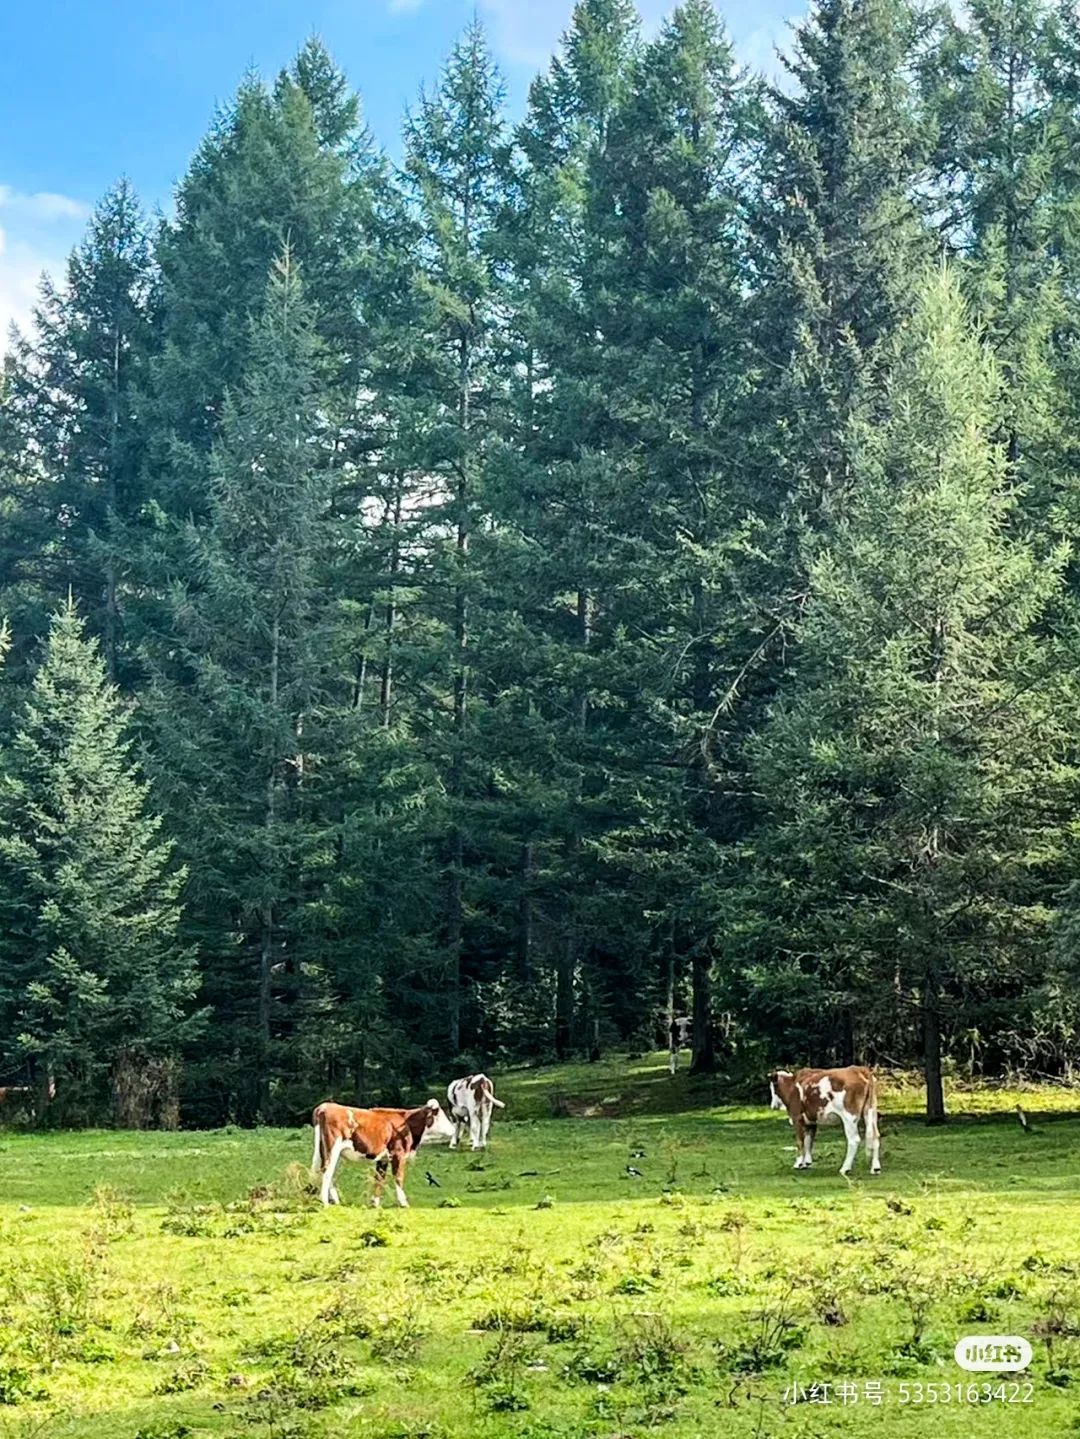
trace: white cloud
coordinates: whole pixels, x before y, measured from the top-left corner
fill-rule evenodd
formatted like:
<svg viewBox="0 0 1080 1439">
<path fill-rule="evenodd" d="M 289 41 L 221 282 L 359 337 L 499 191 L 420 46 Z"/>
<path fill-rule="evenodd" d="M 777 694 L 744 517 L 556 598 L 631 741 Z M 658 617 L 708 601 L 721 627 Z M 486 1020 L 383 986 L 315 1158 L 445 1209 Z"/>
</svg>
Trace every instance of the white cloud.
<svg viewBox="0 0 1080 1439">
<path fill-rule="evenodd" d="M 90 208 L 84 203 L 66 195 L 46 191 L 31 193 L 20 192 L 7 185 L 0 185 L 0 208 L 11 214 L 37 224 L 49 224 L 59 221 L 83 221 L 89 216 Z"/>
<path fill-rule="evenodd" d="M 45 253 L 0 228 L 0 357 L 9 347 L 9 327 L 14 323 L 24 334 L 31 325 L 32 313 L 43 271 L 60 272 L 63 265 L 63 255 Z"/>
<path fill-rule="evenodd" d="M 24 332 L 29 329 L 43 271 L 59 277 L 63 272 L 66 256 L 78 239 L 89 210 L 87 205 L 66 195 L 46 191 L 27 193 L 0 183 L 0 356 L 8 349 L 9 326 L 13 323 Z"/>
</svg>

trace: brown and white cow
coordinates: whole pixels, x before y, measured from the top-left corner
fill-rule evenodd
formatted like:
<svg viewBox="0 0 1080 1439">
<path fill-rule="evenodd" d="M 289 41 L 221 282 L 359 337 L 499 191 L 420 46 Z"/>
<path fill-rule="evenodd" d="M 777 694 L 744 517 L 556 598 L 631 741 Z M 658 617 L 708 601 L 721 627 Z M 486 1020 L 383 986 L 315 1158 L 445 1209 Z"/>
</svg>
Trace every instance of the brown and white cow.
<svg viewBox="0 0 1080 1439">
<path fill-rule="evenodd" d="M 431 1098 L 424 1106 L 412 1109 L 396 1108 L 361 1109 L 328 1101 L 316 1107 L 312 1115 L 314 1133 L 313 1172 L 321 1174 L 321 1199 L 324 1204 L 340 1203 L 333 1179 L 339 1159 L 368 1160 L 375 1164 L 373 1204 L 379 1206 L 388 1169 L 393 1172 L 397 1202 L 401 1207 L 408 1207 L 404 1186 L 407 1164 L 421 1144 L 452 1140 L 455 1129 L 435 1098 Z"/>
<path fill-rule="evenodd" d="M 818 1123 L 838 1116 L 843 1124 L 848 1148 L 839 1173 L 846 1176 L 851 1172 L 859 1144 L 859 1121 L 863 1121 L 865 1141 L 870 1153 L 870 1173 L 880 1173 L 880 1138 L 878 1129 L 876 1080 L 871 1070 L 861 1065 L 835 1069 L 803 1069 L 795 1073 L 784 1070 L 775 1071 L 769 1078 L 772 1109 L 787 1109 L 796 1137 L 795 1169 L 810 1168 Z"/>
<path fill-rule="evenodd" d="M 495 1097 L 491 1080 L 485 1074 L 474 1074 L 452 1081 L 447 1090 L 450 1116 L 454 1123 L 455 1132 L 449 1148 L 456 1148 L 465 1127 L 469 1129 L 472 1150 L 487 1148 L 493 1108 L 505 1108 L 505 1104 Z"/>
</svg>

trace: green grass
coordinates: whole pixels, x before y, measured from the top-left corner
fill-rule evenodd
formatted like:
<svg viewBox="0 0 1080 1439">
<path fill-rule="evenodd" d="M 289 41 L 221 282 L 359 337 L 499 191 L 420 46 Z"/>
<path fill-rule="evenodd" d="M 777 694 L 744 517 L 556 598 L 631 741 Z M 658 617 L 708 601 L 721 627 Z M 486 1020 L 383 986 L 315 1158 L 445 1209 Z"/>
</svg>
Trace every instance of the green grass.
<svg viewBox="0 0 1080 1439">
<path fill-rule="evenodd" d="M 917 1088 L 894 1084 L 883 1101 L 883 1176 L 870 1180 L 861 1153 L 853 1183 L 837 1175 L 843 1144 L 837 1129 L 822 1130 L 814 1171 L 793 1173 L 792 1134 L 784 1118 L 761 1107 L 708 1107 L 710 1087 L 667 1076 L 661 1055 L 626 1063 L 527 1071 L 496 1077 L 506 1104 L 487 1155 L 424 1150 L 410 1174 L 411 1211 L 369 1209 L 367 1166 L 341 1166 L 342 1207 L 323 1211 L 306 1188 L 311 1131 L 0 1134 L 0 1435 L 175 1439 L 191 1436 L 551 1439 L 573 1436 L 869 1436 L 1041 1439 L 1080 1431 L 1080 1118 L 1080 1094 L 1066 1090 L 971 1090 L 951 1096 L 956 1119 L 943 1131 L 921 1126 Z M 901 1385 L 996 1382 L 960 1371 L 951 1357 L 955 1339 L 968 1332 L 1027 1334 L 1035 1346 L 1031 1403 L 900 1402 Z M 784 1404 L 785 1389 L 832 1384 L 832 1404 Z M 860 1386 L 880 1379 L 886 1405 L 868 1406 Z M 1025 1136 L 1012 1113 L 1018 1098 L 1037 1127 Z M 843 1407 L 836 1385 L 859 1383 L 859 1402 Z M 568 1106 L 611 1118 L 550 1117 Z"/>
</svg>

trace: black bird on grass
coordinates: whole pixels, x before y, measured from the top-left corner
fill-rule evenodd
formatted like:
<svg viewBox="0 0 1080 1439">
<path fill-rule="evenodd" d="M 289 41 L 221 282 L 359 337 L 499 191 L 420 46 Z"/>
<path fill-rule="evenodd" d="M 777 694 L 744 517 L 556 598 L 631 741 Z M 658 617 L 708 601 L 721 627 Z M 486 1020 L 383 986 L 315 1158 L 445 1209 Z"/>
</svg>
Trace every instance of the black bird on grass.
<svg viewBox="0 0 1080 1439">
<path fill-rule="evenodd" d="M 639 1179 L 643 1177 L 642 1172 L 633 1166 L 628 1164 L 626 1167 L 626 1173 L 628 1177 L 635 1179 Z"/>
<path fill-rule="evenodd" d="M 436 1187 L 441 1187 L 440 1181 L 432 1174 L 430 1170 L 426 1170 L 426 1178 L 428 1185 Z"/>
</svg>

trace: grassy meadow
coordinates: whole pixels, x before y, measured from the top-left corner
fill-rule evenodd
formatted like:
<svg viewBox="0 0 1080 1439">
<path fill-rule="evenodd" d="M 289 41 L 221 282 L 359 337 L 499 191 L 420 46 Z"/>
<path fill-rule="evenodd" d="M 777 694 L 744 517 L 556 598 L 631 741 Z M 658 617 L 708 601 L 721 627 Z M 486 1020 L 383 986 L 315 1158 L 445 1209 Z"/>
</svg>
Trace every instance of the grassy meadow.
<svg viewBox="0 0 1080 1439">
<path fill-rule="evenodd" d="M 1080 1432 L 1080 1092 L 1060 1089 L 954 1091 L 950 1126 L 926 1131 L 915 1086 L 887 1086 L 882 1107 L 884 1174 L 870 1180 L 862 1150 L 851 1183 L 837 1175 L 844 1144 L 838 1126 L 821 1130 L 814 1170 L 795 1174 L 792 1133 L 782 1114 L 721 1104 L 655 1055 L 630 1063 L 524 1071 L 495 1078 L 507 1106 L 485 1155 L 425 1148 L 411 1168 L 409 1211 L 366 1207 L 370 1170 L 352 1163 L 338 1170 L 343 1206 L 323 1211 L 310 1194 L 310 1129 L 140 1134 L 117 1132 L 0 1135 L 0 1435 L 175 1439 L 190 1436 L 555 1439 L 594 1435 L 598 1439 L 868 1435 L 1034 1439 Z M 1035 1350 L 1028 1375 L 967 1375 L 953 1362 L 953 1345 L 963 1333 L 1025 1334 Z M 1019 1100 L 1035 1128 L 1025 1134 L 1014 1117 Z"/>
</svg>

